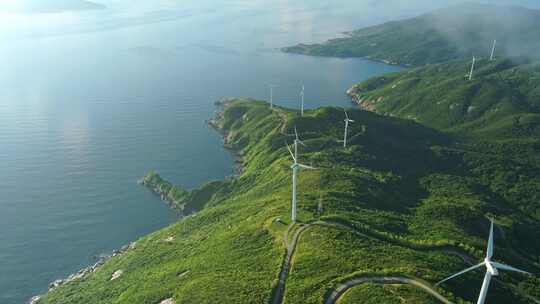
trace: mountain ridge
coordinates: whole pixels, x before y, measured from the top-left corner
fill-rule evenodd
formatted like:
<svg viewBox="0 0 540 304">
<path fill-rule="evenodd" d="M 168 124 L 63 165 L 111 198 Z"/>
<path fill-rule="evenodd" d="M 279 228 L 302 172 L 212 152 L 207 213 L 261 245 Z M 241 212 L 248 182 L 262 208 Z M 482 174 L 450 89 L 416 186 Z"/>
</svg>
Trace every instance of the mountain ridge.
<svg viewBox="0 0 540 304">
<path fill-rule="evenodd" d="M 540 10 L 530 9 L 517 6 L 501 6 L 468 2 L 438 10 L 416 17 L 398 21 L 391 21 L 383 24 L 351 31 L 347 33 L 348 37 L 332 39 L 326 42 L 318 44 L 302 44 L 281 48 L 285 52 L 316 56 L 335 57 L 362 57 L 387 63 L 411 66 L 417 66 L 438 63 L 458 59 L 477 57 L 489 58 L 492 48 L 493 41 L 497 40 L 495 56 L 523 56 L 540 58 L 536 51 L 540 46 Z"/>
</svg>

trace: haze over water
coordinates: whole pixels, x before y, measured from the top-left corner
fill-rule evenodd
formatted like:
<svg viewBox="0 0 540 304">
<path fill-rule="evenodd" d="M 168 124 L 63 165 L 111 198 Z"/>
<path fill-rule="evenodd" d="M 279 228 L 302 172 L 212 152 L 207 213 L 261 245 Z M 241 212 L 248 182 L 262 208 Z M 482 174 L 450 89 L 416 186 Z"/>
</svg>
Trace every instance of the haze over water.
<svg viewBox="0 0 540 304">
<path fill-rule="evenodd" d="M 191 188 L 213 179 L 220 179 L 232 173 L 232 157 L 223 149 L 220 136 L 204 123 L 215 111 L 213 102 L 224 96 L 246 96 L 268 99 L 268 84 L 278 85 L 274 94 L 275 102 L 283 106 L 298 107 L 300 86 L 306 85 L 306 106 L 315 107 L 324 105 L 349 106 L 350 102 L 343 92 L 351 85 L 371 76 L 398 70 L 398 68 L 359 59 L 313 58 L 280 53 L 277 48 L 299 42 L 318 42 L 335 36 L 343 31 L 417 13 L 418 7 L 401 10 L 399 16 L 383 6 L 360 1 L 339 1 L 328 4 L 323 1 L 205 1 L 192 2 L 107 0 L 99 2 L 107 6 L 106 10 L 41 14 L 0 12 L 0 167 L 2 174 L 0 191 L 0 304 L 22 303 L 31 296 L 45 291 L 50 281 L 64 277 L 94 262 L 95 258 L 176 220 L 176 215 L 148 191 L 135 182 L 153 168 L 173 182 Z"/>
</svg>

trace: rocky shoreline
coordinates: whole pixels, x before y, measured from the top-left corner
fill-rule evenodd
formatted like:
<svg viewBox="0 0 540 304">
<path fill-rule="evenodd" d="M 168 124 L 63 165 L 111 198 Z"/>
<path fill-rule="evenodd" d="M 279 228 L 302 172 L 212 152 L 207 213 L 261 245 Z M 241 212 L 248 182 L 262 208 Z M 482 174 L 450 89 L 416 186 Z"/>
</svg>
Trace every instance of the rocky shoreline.
<svg viewBox="0 0 540 304">
<path fill-rule="evenodd" d="M 130 250 L 134 249 L 136 246 L 136 242 L 131 242 L 130 244 L 122 246 L 120 249 L 115 250 L 109 255 L 103 256 L 99 258 L 97 262 L 70 275 L 64 279 L 58 279 L 50 283 L 49 284 L 48 292 L 52 291 L 57 288 L 73 281 L 85 279 L 90 274 L 95 272 L 110 259 L 117 256 L 121 255 Z M 29 299 L 26 303 L 29 304 L 37 304 L 40 299 L 41 299 L 42 295 L 36 295 Z"/>
<path fill-rule="evenodd" d="M 367 98 L 361 98 L 362 90 L 355 85 L 346 91 L 346 93 L 351 99 L 352 104 L 359 106 L 362 110 L 378 113 L 376 109 L 377 104 L 382 102 L 384 100 L 383 96 L 376 99 L 371 100 Z"/>
<path fill-rule="evenodd" d="M 225 97 L 220 100 L 215 102 L 215 104 L 219 109 L 219 111 L 216 111 L 215 116 L 207 121 L 208 125 L 215 129 L 217 131 L 221 133 L 223 138 L 223 144 L 224 148 L 228 150 L 232 154 L 234 161 L 234 168 L 235 176 L 240 176 L 244 170 L 244 153 L 242 149 L 240 149 L 232 144 L 232 134 L 224 129 L 223 125 L 219 122 L 223 117 L 224 112 L 230 105 L 235 99 L 233 98 Z"/>
<path fill-rule="evenodd" d="M 185 205 L 185 199 L 188 194 L 187 191 L 177 186 L 174 186 L 160 177 L 156 172 L 149 172 L 145 177 L 138 181 L 139 184 L 144 186 L 154 193 L 159 196 L 161 200 L 167 204 L 171 209 L 177 210 L 180 216 L 183 216 L 183 213 Z"/>
<path fill-rule="evenodd" d="M 161 200 L 165 202 L 171 208 L 177 210 L 183 215 L 185 201 L 183 200 L 190 193 L 183 189 L 175 187 L 168 182 L 164 180 L 155 172 L 151 172 L 137 182 L 138 184 L 143 185 L 159 196 Z M 220 110 L 216 112 L 215 117 L 208 120 L 207 122 L 211 127 L 220 132 L 223 136 L 223 144 L 226 149 L 231 152 L 234 158 L 235 175 L 240 175 L 244 169 L 244 158 L 243 151 L 232 144 L 232 137 L 230 133 L 225 131 L 223 127 L 219 122 L 223 115 L 225 109 L 230 105 L 234 98 L 224 98 L 215 102 L 216 106 L 220 107 Z M 97 262 L 70 275 L 64 279 L 59 279 L 54 281 L 49 284 L 48 292 L 49 292 L 61 286 L 76 280 L 83 280 L 90 274 L 95 272 L 111 258 L 121 255 L 130 250 L 136 248 L 136 242 L 131 243 L 123 246 L 119 249 L 113 251 L 110 255 L 99 257 Z M 36 295 L 29 299 L 25 304 L 37 304 L 43 295 Z M 171 188 L 176 188 L 175 194 L 171 194 Z M 176 195 L 180 199 L 174 199 Z"/>
</svg>

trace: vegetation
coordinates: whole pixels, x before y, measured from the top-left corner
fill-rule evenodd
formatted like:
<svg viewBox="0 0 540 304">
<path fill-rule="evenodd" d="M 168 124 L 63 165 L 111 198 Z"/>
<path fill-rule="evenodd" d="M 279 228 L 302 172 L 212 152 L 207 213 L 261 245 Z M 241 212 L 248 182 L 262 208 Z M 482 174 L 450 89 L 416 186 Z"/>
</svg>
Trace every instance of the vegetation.
<svg viewBox="0 0 540 304">
<path fill-rule="evenodd" d="M 490 139 L 538 138 L 540 134 L 540 64 L 521 59 L 507 59 L 493 61 L 483 60 L 477 63 L 473 79 L 469 82 L 465 77 L 470 68 L 470 61 L 454 61 L 405 71 L 370 79 L 353 87 L 349 93 L 362 108 L 384 114 L 411 119 L 428 126 L 442 130 L 467 136 Z"/>
<path fill-rule="evenodd" d="M 37 303 L 157 303 L 172 297 L 178 303 L 269 303 L 285 252 L 283 236 L 290 219 L 290 157 L 285 147 L 296 127 L 307 146 L 300 149 L 300 162 L 316 166 L 319 170 L 299 172 L 299 220 L 306 223 L 319 219 L 342 223 L 365 233 L 368 237 L 362 237 L 344 228 L 316 225 L 305 231 L 300 237 L 285 291 L 285 303 L 322 303 L 328 291 L 353 276 L 367 273 L 376 275 L 397 274 L 421 278 L 432 283 L 468 265 L 458 256 L 448 253 L 447 248 L 466 251 L 479 261 L 483 258 L 488 230 L 488 216 L 496 220 L 497 226 L 495 255 L 497 259 L 534 272 L 538 272 L 540 247 L 536 242 L 540 236 L 538 164 L 532 139 L 522 139 L 521 145 L 509 145 L 495 137 L 489 139 L 489 146 L 471 138 L 456 140 L 455 133 L 426 127 L 412 121 L 356 109 L 349 111 L 349 116 L 357 122 L 351 125 L 349 146 L 346 150 L 337 142 L 343 131 L 343 110 L 332 108 L 309 110 L 303 118 L 295 111 L 277 107 L 271 111 L 266 103 L 247 99 L 227 100 L 214 123 L 222 128 L 228 144 L 242 152 L 245 167 L 241 175 L 215 184 L 200 200 L 205 208 L 164 229 L 143 238 L 130 250 L 109 260 L 95 272 L 50 291 Z M 537 279 L 504 273 L 502 283 L 494 284 L 488 300 L 492 303 L 530 303 L 528 296 L 538 296 Z M 391 303 L 399 298 L 426 303 L 433 302 L 424 292 L 408 287 L 368 285 L 352 288 L 339 303 L 363 301 L 367 292 Z M 481 283 L 481 273 L 471 273 L 441 286 L 440 291 L 458 304 L 475 298 Z M 195 195 L 173 187 L 153 173 L 146 177 L 149 182 L 184 202 Z M 123 276 L 111 281 L 112 273 L 123 269 Z"/>
<path fill-rule="evenodd" d="M 173 208 L 180 210 L 186 215 L 200 210 L 207 206 L 205 205 L 213 200 L 214 204 L 217 200 L 219 202 L 223 195 L 227 194 L 228 190 L 225 182 L 217 181 L 209 182 L 198 188 L 188 191 L 181 186 L 173 185 L 169 182 L 165 180 L 155 171 L 150 171 L 143 179 L 141 183 L 157 194 Z"/>
<path fill-rule="evenodd" d="M 318 56 L 347 57 L 364 57 L 389 63 L 405 65 L 421 65 L 439 63 L 462 58 L 470 59 L 472 54 L 478 57 L 489 57 L 494 39 L 497 39 L 496 56 L 533 56 L 538 58 L 538 48 L 540 44 L 540 11 L 527 9 L 515 6 L 509 7 L 472 3 L 464 3 L 448 8 L 439 10 L 417 17 L 400 21 L 395 21 L 353 31 L 344 38 L 333 39 L 324 43 L 310 45 L 302 44 L 282 49 L 287 52 Z"/>
<path fill-rule="evenodd" d="M 372 283 L 367 283 L 354 288 L 348 291 L 347 292 L 339 303 L 353 303 L 376 304 L 382 303 L 389 304 L 415 303 L 432 304 L 438 304 L 439 301 L 419 291 L 413 287 L 404 285 L 397 285 L 385 286 Z"/>
</svg>

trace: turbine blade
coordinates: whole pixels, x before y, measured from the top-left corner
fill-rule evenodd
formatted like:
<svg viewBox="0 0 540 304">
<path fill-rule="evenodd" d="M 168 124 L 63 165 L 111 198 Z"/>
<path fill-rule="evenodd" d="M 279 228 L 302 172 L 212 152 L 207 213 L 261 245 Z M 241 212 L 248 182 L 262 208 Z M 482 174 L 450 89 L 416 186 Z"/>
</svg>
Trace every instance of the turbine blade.
<svg viewBox="0 0 540 304">
<path fill-rule="evenodd" d="M 494 227 L 493 220 L 491 220 L 490 231 L 488 242 L 486 257 L 489 259 L 491 259 L 493 255 L 493 229 Z"/>
<path fill-rule="evenodd" d="M 346 110 L 344 108 L 344 112 L 347 120 L 349 120 L 349 118 Z"/>
<path fill-rule="evenodd" d="M 468 268 L 455 274 L 448 277 L 442 280 L 437 283 L 436 284 L 436 285 L 440 285 L 442 283 L 447 281 L 451 279 L 459 276 L 470 271 L 478 268 L 483 266 L 486 263 L 484 262 L 483 262 L 479 264 Z"/>
<path fill-rule="evenodd" d="M 316 170 L 316 168 L 309 166 L 301 164 L 297 164 L 302 168 L 313 170 Z"/>
<path fill-rule="evenodd" d="M 495 268 L 503 270 L 511 271 L 520 273 L 525 274 L 530 274 L 530 273 L 513 267 L 511 266 L 496 262 L 491 262 L 491 263 Z"/>
<path fill-rule="evenodd" d="M 296 161 L 296 159 L 293 153 L 288 144 L 286 144 L 286 146 L 288 150 L 289 151 L 291 156 L 295 163 Z"/>
<path fill-rule="evenodd" d="M 299 140 L 299 138 L 296 126 L 294 128 L 295 135 L 297 140 Z"/>
<path fill-rule="evenodd" d="M 354 123 L 356 121 L 352 120 L 349 119 L 350 124 L 351 123 Z"/>
<path fill-rule="evenodd" d="M 298 141 L 299 143 L 305 147 L 307 147 L 307 146 L 303 141 L 299 140 Z"/>
</svg>

